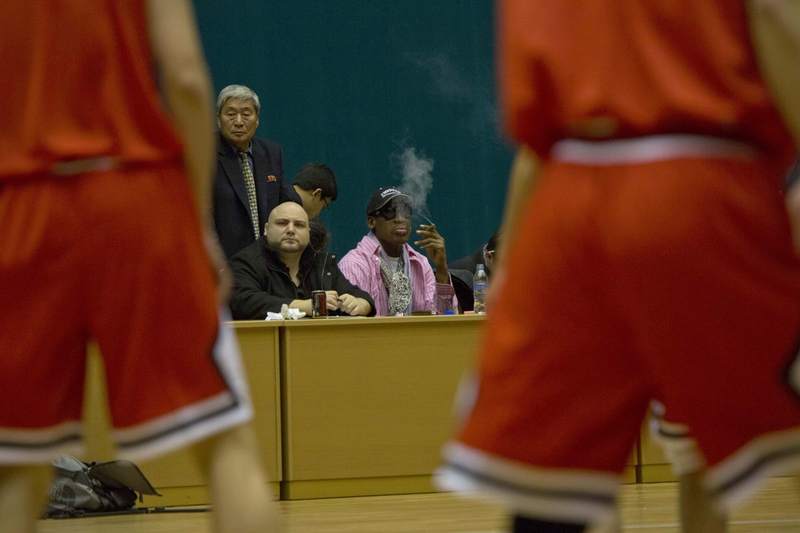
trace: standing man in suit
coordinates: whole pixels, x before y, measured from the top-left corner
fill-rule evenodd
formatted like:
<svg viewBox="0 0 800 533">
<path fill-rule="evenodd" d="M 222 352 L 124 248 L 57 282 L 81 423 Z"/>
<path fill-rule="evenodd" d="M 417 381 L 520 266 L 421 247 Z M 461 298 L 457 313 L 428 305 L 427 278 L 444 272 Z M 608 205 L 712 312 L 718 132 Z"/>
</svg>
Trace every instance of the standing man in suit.
<svg viewBox="0 0 800 533">
<path fill-rule="evenodd" d="M 258 96 L 250 88 L 240 85 L 229 85 L 221 91 L 217 100 L 217 124 L 219 129 L 217 174 L 214 185 L 213 198 L 214 221 L 221 245 L 228 258 L 259 238 L 272 208 L 286 201 L 293 201 L 303 205 L 300 197 L 286 182 L 284 174 L 282 148 L 270 140 L 254 137 L 259 121 L 261 107 Z"/>
</svg>

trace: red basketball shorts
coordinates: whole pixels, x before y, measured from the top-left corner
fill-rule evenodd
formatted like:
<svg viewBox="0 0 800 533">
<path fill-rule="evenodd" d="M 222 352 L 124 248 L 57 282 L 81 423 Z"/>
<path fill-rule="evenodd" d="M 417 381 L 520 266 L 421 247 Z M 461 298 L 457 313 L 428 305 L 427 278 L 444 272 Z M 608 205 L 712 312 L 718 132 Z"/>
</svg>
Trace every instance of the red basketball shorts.
<svg viewBox="0 0 800 533">
<path fill-rule="evenodd" d="M 457 441 L 447 447 L 441 485 L 456 489 L 482 488 L 503 494 L 517 512 L 554 519 L 595 519 L 613 509 L 620 475 L 632 450 L 650 398 L 663 400 L 670 418 L 689 425 L 708 463 L 706 482 L 723 506 L 738 502 L 764 477 L 796 466 L 800 455 L 800 404 L 792 364 L 796 357 L 800 322 L 800 264 L 793 250 L 781 191 L 780 172 L 750 159 L 686 159 L 627 165 L 587 166 L 558 162 L 546 164 L 515 235 L 509 235 L 508 252 L 491 304 L 472 406 Z"/>
<path fill-rule="evenodd" d="M 122 456 L 137 460 L 193 442 L 249 419 L 251 409 L 233 332 L 221 326 L 211 267 L 205 253 L 185 173 L 175 166 L 0 183 L 0 391 L 0 463 L 47 463 L 55 453 L 81 453 L 81 416 L 87 343 L 95 339 L 104 358 L 113 431 Z"/>
</svg>

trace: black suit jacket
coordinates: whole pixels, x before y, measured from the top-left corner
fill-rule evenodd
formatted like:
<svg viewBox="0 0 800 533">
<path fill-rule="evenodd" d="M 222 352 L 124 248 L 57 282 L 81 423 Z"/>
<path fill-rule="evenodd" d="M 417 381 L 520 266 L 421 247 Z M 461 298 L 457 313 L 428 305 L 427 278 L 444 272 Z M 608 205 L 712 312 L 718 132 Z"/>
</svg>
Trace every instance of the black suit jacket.
<svg viewBox="0 0 800 533">
<path fill-rule="evenodd" d="M 249 204 L 238 152 L 218 132 L 218 158 L 217 171 L 213 189 L 213 211 L 216 230 L 227 259 L 255 241 L 254 233 L 249 212 Z M 251 141 L 252 145 L 253 165 L 259 216 L 259 228 L 261 233 L 272 209 L 284 201 L 294 201 L 302 205 L 302 201 L 291 185 L 286 182 L 283 168 L 282 149 L 278 144 L 266 139 L 254 137 Z"/>
<path fill-rule="evenodd" d="M 490 269 L 485 265 L 484 252 L 484 245 L 483 245 L 471 255 L 453 261 L 448 264 L 448 269 L 459 269 L 468 271 L 474 275 L 478 264 L 484 264 L 487 275 L 491 276 Z"/>
</svg>

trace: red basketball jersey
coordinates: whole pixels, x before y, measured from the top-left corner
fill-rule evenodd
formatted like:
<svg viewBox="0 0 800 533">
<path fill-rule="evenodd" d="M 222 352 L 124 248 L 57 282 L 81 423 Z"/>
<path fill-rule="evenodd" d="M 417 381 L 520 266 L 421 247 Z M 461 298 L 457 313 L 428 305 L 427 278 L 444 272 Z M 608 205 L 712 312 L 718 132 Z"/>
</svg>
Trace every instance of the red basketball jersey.
<svg viewBox="0 0 800 533">
<path fill-rule="evenodd" d="M 41 173 L 57 162 L 76 159 L 111 156 L 123 162 L 154 162 L 179 159 L 182 153 L 182 145 L 178 135 L 163 112 L 156 87 L 150 51 L 146 8 L 142 0 L 39 0 L 27 2 L 0 2 L 0 19 L 6 22 L 0 32 L 0 68 L 4 80 L 0 87 L 0 180 Z"/>
<path fill-rule="evenodd" d="M 511 136 L 546 157 L 553 142 L 565 138 L 596 139 L 623 138 L 669 133 L 702 135 L 745 141 L 788 164 L 795 152 L 794 143 L 780 116 L 761 77 L 752 47 L 744 1 L 716 0 L 508 0 L 500 3 L 499 17 L 500 53 L 500 86 L 507 127 Z"/>
</svg>

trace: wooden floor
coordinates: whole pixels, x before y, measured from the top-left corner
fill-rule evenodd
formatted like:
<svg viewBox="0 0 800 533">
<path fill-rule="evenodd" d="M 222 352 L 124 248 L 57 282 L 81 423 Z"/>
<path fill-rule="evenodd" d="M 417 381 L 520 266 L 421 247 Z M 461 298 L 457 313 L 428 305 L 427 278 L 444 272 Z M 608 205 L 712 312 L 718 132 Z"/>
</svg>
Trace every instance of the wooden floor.
<svg viewBox="0 0 800 533">
<path fill-rule="evenodd" d="M 501 508 L 485 503 L 458 498 L 450 494 L 423 494 L 280 502 L 285 533 L 500 533 L 505 531 L 506 518 Z M 800 532 L 800 499 L 796 480 L 789 478 L 773 479 L 751 502 L 736 512 L 730 519 L 729 533 L 769 533 Z M 171 533 L 176 532 L 211 533 L 208 513 L 160 514 L 40 521 L 39 533 Z M 648 483 L 623 486 L 621 498 L 621 508 L 624 531 L 650 533 L 679 533 L 676 508 L 677 488 L 676 483 Z"/>
</svg>

